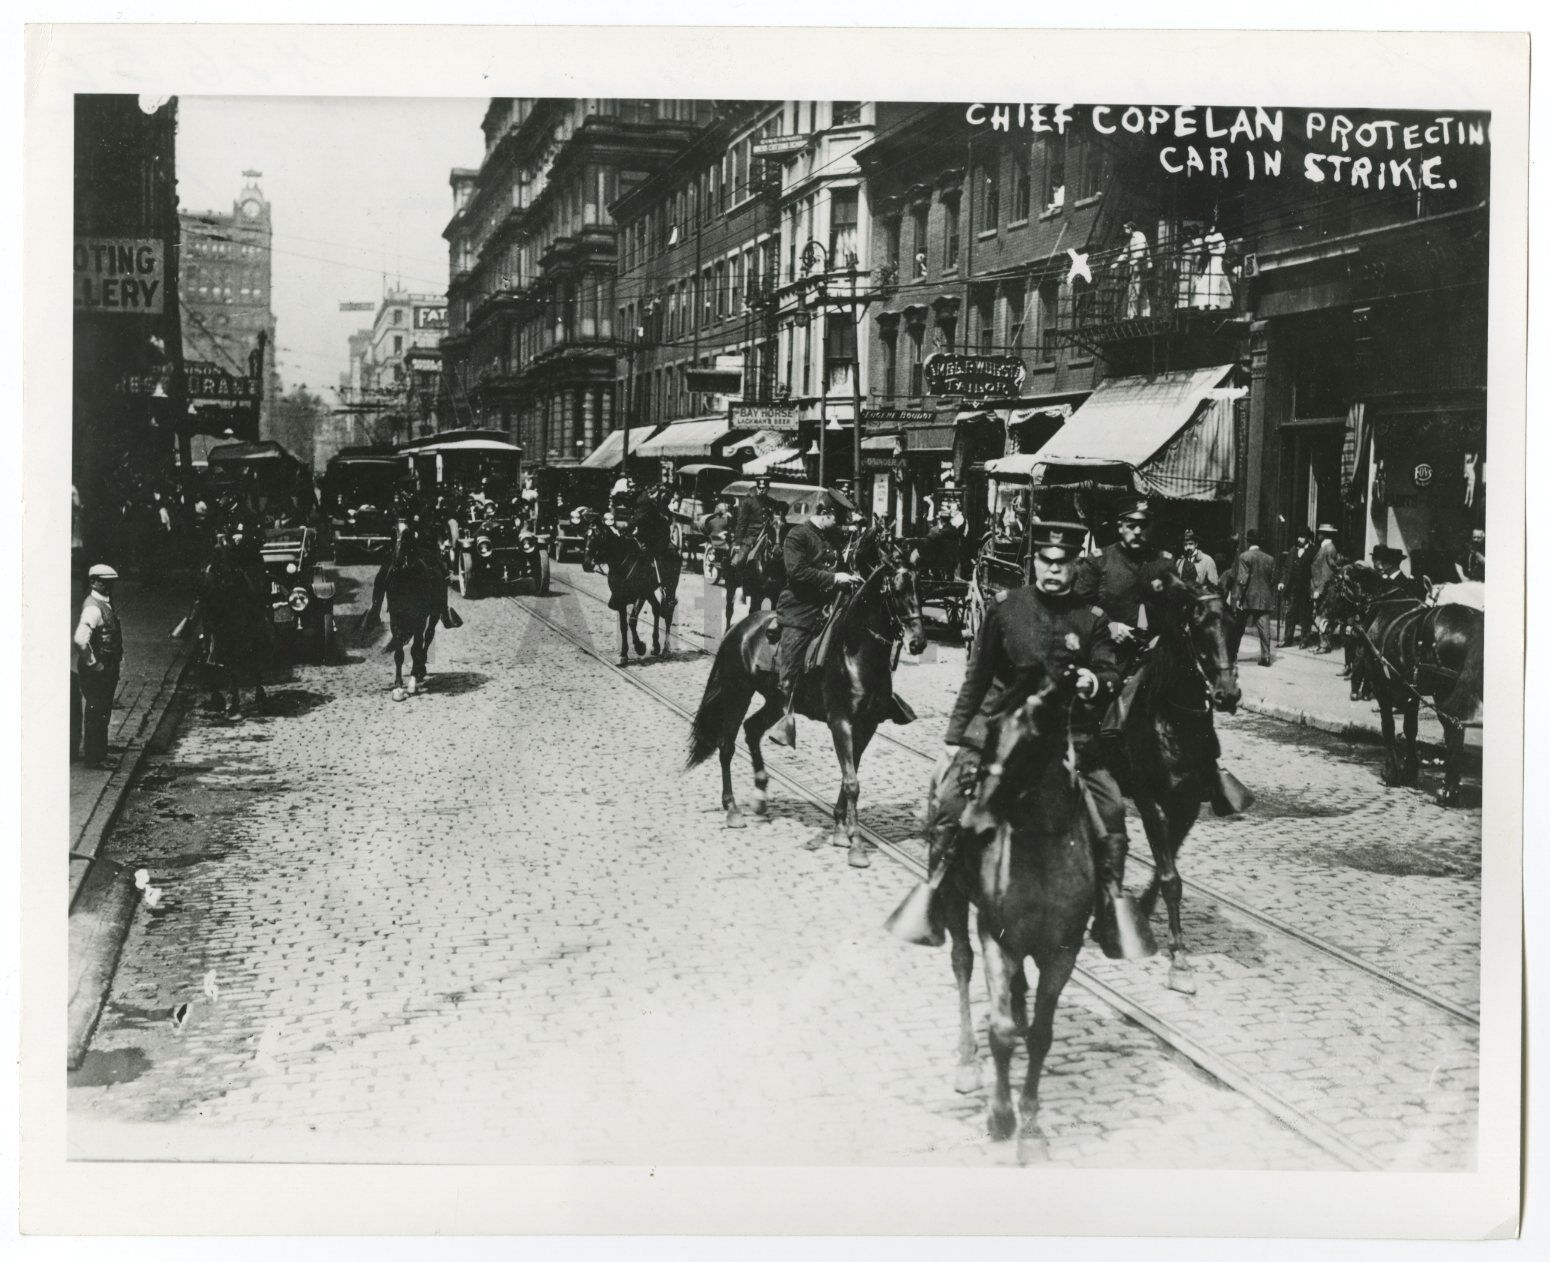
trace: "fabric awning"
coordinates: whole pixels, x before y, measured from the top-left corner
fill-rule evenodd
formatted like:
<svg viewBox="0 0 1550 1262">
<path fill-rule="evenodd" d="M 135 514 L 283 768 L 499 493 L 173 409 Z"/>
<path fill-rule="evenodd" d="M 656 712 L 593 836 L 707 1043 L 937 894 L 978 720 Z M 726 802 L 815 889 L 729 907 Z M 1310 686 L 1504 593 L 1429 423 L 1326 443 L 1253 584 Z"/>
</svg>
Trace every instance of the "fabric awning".
<svg viewBox="0 0 1550 1262">
<path fill-rule="evenodd" d="M 771 453 L 786 445 L 783 436 L 773 431 L 760 430 L 732 442 L 724 447 L 722 453 L 723 457 L 731 457 L 741 453 L 747 453 L 750 458 L 758 458 Z"/>
<path fill-rule="evenodd" d="M 607 469 L 617 468 L 622 462 L 625 431 L 621 429 L 610 433 L 589 456 L 581 462 L 581 467 Z M 658 430 L 656 425 L 633 427 L 629 432 L 629 444 L 632 457 L 639 453 L 639 448 Z"/>
<path fill-rule="evenodd" d="M 640 446 L 640 454 L 645 457 L 660 458 L 713 455 L 716 442 L 730 434 L 730 423 L 725 415 L 679 421 L 671 424 Z"/>
<path fill-rule="evenodd" d="M 1031 460 L 1033 465 L 1116 463 L 1136 468 L 1147 492 L 1168 499 L 1213 500 L 1230 497 L 1233 484 L 1233 434 L 1231 398 L 1240 392 L 1222 388 L 1233 365 L 1219 365 L 1200 369 L 1104 381 Z"/>
<path fill-rule="evenodd" d="M 742 476 L 747 477 L 775 471 L 804 471 L 800 449 L 793 447 L 782 447 L 750 460 L 742 469 Z"/>
<path fill-rule="evenodd" d="M 1031 478 L 1034 468 L 1042 458 L 1038 453 L 1016 453 L 1009 455 L 985 461 L 985 469 L 988 474 L 1004 477 Z"/>
</svg>

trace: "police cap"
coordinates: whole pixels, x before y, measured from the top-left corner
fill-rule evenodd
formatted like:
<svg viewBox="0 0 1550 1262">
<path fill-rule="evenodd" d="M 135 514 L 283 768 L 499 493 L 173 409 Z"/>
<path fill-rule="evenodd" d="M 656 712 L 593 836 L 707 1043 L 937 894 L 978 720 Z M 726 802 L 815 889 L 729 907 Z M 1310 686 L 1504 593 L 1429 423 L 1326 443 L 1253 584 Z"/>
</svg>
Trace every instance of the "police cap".
<svg viewBox="0 0 1550 1262">
<path fill-rule="evenodd" d="M 1136 496 L 1121 503 L 1115 515 L 1115 521 L 1125 521 L 1130 520 L 1146 522 L 1151 518 L 1150 506 L 1147 500 Z"/>
<path fill-rule="evenodd" d="M 1037 520 L 1030 523 L 1029 536 L 1034 553 L 1052 560 L 1074 558 L 1081 550 L 1086 534 L 1086 528 L 1080 524 Z"/>
<path fill-rule="evenodd" d="M 854 505 L 847 495 L 835 488 L 829 488 L 820 498 L 814 511 L 825 511 L 836 513 L 854 511 Z"/>
</svg>

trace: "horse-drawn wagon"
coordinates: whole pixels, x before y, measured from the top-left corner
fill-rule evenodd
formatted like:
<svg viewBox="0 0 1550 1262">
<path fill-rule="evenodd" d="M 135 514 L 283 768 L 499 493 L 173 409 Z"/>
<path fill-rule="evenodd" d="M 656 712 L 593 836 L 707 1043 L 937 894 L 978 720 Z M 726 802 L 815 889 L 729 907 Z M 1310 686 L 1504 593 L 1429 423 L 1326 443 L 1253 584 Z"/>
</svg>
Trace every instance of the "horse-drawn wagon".
<svg viewBox="0 0 1550 1262">
<path fill-rule="evenodd" d="M 703 562 L 707 542 L 700 529 L 700 523 L 713 509 L 717 500 L 724 496 L 726 486 L 738 478 L 737 470 L 729 466 L 710 463 L 693 463 L 680 466 L 673 475 L 673 494 L 670 504 L 673 543 L 685 565 Z"/>
</svg>

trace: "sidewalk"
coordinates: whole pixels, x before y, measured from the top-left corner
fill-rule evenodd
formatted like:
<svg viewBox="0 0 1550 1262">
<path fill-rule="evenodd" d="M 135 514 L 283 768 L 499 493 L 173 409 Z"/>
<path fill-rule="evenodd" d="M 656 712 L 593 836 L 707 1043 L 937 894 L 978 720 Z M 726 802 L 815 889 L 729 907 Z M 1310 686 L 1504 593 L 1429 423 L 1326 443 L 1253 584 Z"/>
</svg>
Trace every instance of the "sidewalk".
<svg viewBox="0 0 1550 1262">
<path fill-rule="evenodd" d="M 1276 648 L 1272 666 L 1258 666 L 1258 641 L 1251 631 L 1240 645 L 1238 672 L 1243 695 L 1241 704 L 1245 710 L 1356 739 L 1381 739 L 1380 717 L 1373 701 L 1352 702 L 1349 698 L 1349 682 L 1339 674 L 1345 664 L 1342 650 L 1325 655 L 1294 647 Z M 1424 704 L 1420 710 L 1418 734 L 1420 741 L 1440 747 L 1444 740 L 1441 724 Z M 1481 739 L 1480 727 L 1466 728 L 1466 748 L 1480 749 Z"/>
<path fill-rule="evenodd" d="M 72 908 L 94 857 L 124 798 L 147 745 L 166 711 L 192 657 L 192 643 L 169 639 L 171 630 L 188 611 L 192 597 L 188 583 L 171 578 L 154 583 L 126 579 L 117 583 L 112 599 L 123 629 L 124 659 L 109 732 L 109 757 L 118 764 L 111 770 L 92 770 L 75 761 L 70 764 L 69 898 Z M 71 608 L 71 632 L 79 612 L 79 598 Z"/>
</svg>

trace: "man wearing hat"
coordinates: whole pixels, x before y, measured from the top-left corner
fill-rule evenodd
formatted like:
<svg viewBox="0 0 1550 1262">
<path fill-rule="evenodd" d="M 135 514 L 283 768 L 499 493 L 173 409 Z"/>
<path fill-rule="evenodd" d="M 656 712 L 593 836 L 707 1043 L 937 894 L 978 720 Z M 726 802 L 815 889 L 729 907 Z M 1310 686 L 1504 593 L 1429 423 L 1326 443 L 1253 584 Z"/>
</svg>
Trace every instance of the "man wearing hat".
<svg viewBox="0 0 1550 1262">
<path fill-rule="evenodd" d="M 1279 569 L 1277 588 L 1279 592 L 1289 593 L 1289 605 L 1282 628 L 1281 646 L 1285 647 L 1295 643 L 1297 630 L 1301 629 L 1305 647 L 1314 634 L 1311 599 L 1312 581 L 1311 576 L 1314 554 L 1312 534 L 1305 525 L 1297 530 L 1293 548 L 1283 556 Z"/>
<path fill-rule="evenodd" d="M 778 660 L 781 687 L 786 703 L 785 716 L 770 737 L 772 743 L 793 748 L 796 742 L 795 712 L 807 649 L 822 626 L 829 601 L 836 592 L 858 585 L 859 577 L 840 569 L 840 558 L 831 539 L 840 512 L 852 506 L 834 490 L 825 491 L 813 509 L 809 521 L 798 524 L 789 533 L 782 548 L 786 579 L 776 605 L 776 619 L 780 633 Z"/>
<path fill-rule="evenodd" d="M 1249 529 L 1246 536 L 1248 546 L 1236 562 L 1234 586 L 1248 623 L 1254 626 L 1260 641 L 1259 666 L 1272 665 L 1272 649 L 1269 625 L 1269 615 L 1275 604 L 1274 589 L 1274 564 L 1270 556 L 1261 549 L 1258 529 Z"/>
<path fill-rule="evenodd" d="M 1332 525 L 1320 524 L 1318 530 L 1320 542 L 1310 567 L 1310 594 L 1316 612 L 1325 587 L 1341 566 L 1341 559 L 1335 541 L 1336 530 Z M 1320 615 L 1314 618 L 1320 641 L 1317 651 L 1323 653 L 1332 652 L 1333 645 L 1328 619 Z"/>
<path fill-rule="evenodd" d="M 1417 600 L 1425 600 L 1427 588 L 1422 580 L 1405 573 L 1400 566 L 1407 555 L 1399 549 L 1388 545 L 1380 544 L 1374 547 L 1371 554 L 1372 560 L 1378 573 L 1388 586 L 1392 595 L 1405 597 Z"/>
<path fill-rule="evenodd" d="M 769 494 L 771 479 L 767 474 L 760 474 L 755 478 L 753 490 L 741 500 L 738 506 L 732 534 L 732 548 L 730 564 L 734 572 L 743 566 L 751 549 L 758 539 L 768 519 L 780 520 L 785 515 L 786 505 Z"/>
<path fill-rule="evenodd" d="M 1074 589 L 1083 602 L 1095 605 L 1105 613 L 1122 666 L 1129 668 L 1145 639 L 1141 634 L 1143 594 L 1153 580 L 1170 572 L 1172 558 L 1152 545 L 1148 536 L 1151 517 L 1149 504 L 1138 497 L 1123 504 L 1115 519 L 1120 539 L 1083 563 Z"/>
<path fill-rule="evenodd" d="M 1094 839 L 1094 856 L 1104 900 L 1093 933 L 1111 959 L 1121 955 L 1115 916 L 1127 850 L 1123 799 L 1115 781 L 1100 761 L 1097 734 L 1104 707 L 1118 691 L 1120 672 L 1108 616 L 1075 593 L 1077 562 L 1086 533 L 1085 526 L 1036 520 L 1030 524 L 1034 584 L 1002 592 L 986 612 L 944 739 L 952 758 L 942 776 L 929 823 L 933 868 L 950 861 L 958 841 L 957 823 L 977 775 L 988 719 L 1021 672 L 1037 663 L 1054 679 L 1075 671 L 1076 695 L 1071 720 L 1079 773 L 1104 828 L 1104 837 Z"/>
<path fill-rule="evenodd" d="M 112 588 L 118 577 L 115 570 L 104 564 L 95 564 L 88 571 L 89 591 L 85 598 L 74 636 L 74 664 L 83 705 L 81 758 L 88 767 L 107 768 L 108 727 L 119 678 L 123 654 L 123 638 L 120 622 L 111 600 Z"/>
<path fill-rule="evenodd" d="M 1198 592 L 1213 592 L 1218 589 L 1219 577 L 1215 561 L 1199 547 L 1197 537 L 1193 529 L 1186 529 L 1183 536 L 1183 551 L 1175 566 L 1178 577 Z"/>
</svg>

